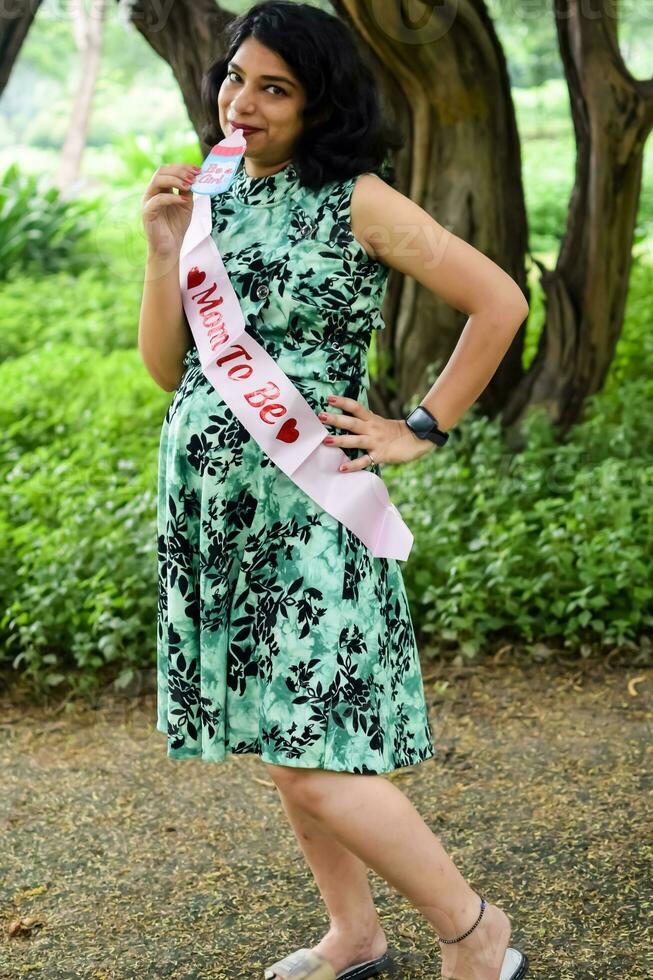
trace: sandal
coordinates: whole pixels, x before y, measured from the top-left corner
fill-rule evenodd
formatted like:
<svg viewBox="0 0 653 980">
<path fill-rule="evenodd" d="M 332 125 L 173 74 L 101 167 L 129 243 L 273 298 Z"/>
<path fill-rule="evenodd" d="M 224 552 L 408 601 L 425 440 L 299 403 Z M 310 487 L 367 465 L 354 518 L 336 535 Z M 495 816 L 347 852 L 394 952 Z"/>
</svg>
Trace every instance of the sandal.
<svg viewBox="0 0 653 980">
<path fill-rule="evenodd" d="M 337 974 L 327 959 L 305 948 L 300 948 L 266 969 L 264 974 L 265 980 L 270 980 L 275 976 L 282 980 L 363 980 L 376 975 L 390 965 L 390 958 L 387 952 L 380 957 L 351 966 Z"/>
<path fill-rule="evenodd" d="M 521 951 L 509 946 L 506 950 L 501 969 L 499 980 L 522 980 L 528 971 L 529 963 L 528 957 Z M 438 937 L 439 941 L 446 944 L 458 942 L 465 938 L 469 935 L 478 924 L 487 905 L 486 901 L 481 899 L 481 911 L 476 921 L 472 927 L 459 937 L 452 939 L 444 939 Z"/>
</svg>

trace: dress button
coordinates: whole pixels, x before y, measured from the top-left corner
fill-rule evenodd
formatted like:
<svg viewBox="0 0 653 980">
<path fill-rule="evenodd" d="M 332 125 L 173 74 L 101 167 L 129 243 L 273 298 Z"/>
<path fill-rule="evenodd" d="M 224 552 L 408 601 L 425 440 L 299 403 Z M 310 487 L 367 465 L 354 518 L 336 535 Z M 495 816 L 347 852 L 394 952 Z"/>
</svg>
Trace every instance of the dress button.
<svg viewBox="0 0 653 980">
<path fill-rule="evenodd" d="M 266 297 L 269 293 L 269 289 L 265 284 L 258 286 L 257 293 L 257 297 L 262 298 Z"/>
</svg>

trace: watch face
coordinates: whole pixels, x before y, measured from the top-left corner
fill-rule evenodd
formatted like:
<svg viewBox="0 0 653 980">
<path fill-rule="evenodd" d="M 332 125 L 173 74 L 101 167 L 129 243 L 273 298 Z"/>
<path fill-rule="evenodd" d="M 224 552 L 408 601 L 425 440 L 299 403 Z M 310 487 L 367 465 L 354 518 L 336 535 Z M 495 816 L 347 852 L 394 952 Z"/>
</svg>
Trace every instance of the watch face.
<svg viewBox="0 0 653 980">
<path fill-rule="evenodd" d="M 427 439 L 441 446 L 445 444 L 449 437 L 449 433 L 444 433 L 439 430 L 437 422 L 428 411 L 419 405 L 414 411 L 410 413 L 406 420 L 407 423 L 416 436 L 422 439 Z"/>
<path fill-rule="evenodd" d="M 433 420 L 427 411 L 420 407 L 418 407 L 408 415 L 407 421 L 412 429 L 419 438 L 427 438 L 430 433 L 437 427 Z"/>
</svg>

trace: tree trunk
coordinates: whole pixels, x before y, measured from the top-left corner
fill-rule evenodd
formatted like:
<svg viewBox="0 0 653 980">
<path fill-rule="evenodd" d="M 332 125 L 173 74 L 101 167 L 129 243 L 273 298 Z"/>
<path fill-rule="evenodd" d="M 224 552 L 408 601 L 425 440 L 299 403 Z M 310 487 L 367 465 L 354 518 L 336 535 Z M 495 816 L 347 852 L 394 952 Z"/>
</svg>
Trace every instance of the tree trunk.
<svg viewBox="0 0 653 980">
<path fill-rule="evenodd" d="M 446 0 L 436 7 L 407 0 L 385 5 L 369 0 L 336 0 L 333 5 L 366 45 L 383 95 L 395 118 L 402 120 L 407 142 L 396 158 L 396 188 L 436 218 L 445 227 L 486 254 L 513 277 L 528 298 L 524 260 L 528 235 L 521 172 L 520 149 L 506 60 L 483 0 Z M 421 399 L 450 356 L 468 319 L 411 278 L 391 269 L 383 313 L 387 328 L 376 338 L 380 369 L 369 394 L 372 409 L 398 418 Z M 523 327 L 479 400 L 486 414 L 496 414 L 508 392 L 522 375 Z"/>
<path fill-rule="evenodd" d="M 69 4 L 75 38 L 81 59 L 79 78 L 72 109 L 69 126 L 60 159 L 58 172 L 54 181 L 55 185 L 63 192 L 78 180 L 90 122 L 92 102 L 100 67 L 104 22 L 108 0 L 92 0 L 88 14 L 84 7 L 84 0 L 75 0 Z"/>
<path fill-rule="evenodd" d="M 585 399 L 602 388 L 622 327 L 631 263 L 633 236 L 640 194 L 644 144 L 653 123 L 653 80 L 637 81 L 628 71 L 619 52 L 614 4 L 605 0 L 595 0 L 591 14 L 580 0 L 553 0 L 562 60 L 569 88 L 577 148 L 575 184 L 571 197 L 567 226 L 555 270 L 547 271 L 539 262 L 546 305 L 546 319 L 536 356 L 524 377 L 507 399 L 503 419 L 510 425 L 522 417 L 529 404 L 542 404 L 563 435 L 581 416 Z"/>
<path fill-rule="evenodd" d="M 36 14 L 43 0 L 14 0 L 8 4 L 3 4 L 3 9 L 0 15 L 0 94 L 4 91 L 14 65 Z"/>
</svg>

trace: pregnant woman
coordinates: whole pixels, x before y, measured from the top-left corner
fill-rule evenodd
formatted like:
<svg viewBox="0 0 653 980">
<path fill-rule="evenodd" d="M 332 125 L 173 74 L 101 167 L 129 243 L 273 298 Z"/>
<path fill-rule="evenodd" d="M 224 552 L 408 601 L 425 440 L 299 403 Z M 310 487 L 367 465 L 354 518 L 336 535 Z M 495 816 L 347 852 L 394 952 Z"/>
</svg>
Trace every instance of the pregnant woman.
<svg viewBox="0 0 653 980">
<path fill-rule="evenodd" d="M 205 376 L 182 304 L 178 258 L 194 205 L 189 188 L 199 169 L 172 163 L 159 166 L 143 196 L 142 218 L 149 245 L 138 338 L 141 356 L 154 381 L 174 394 L 163 424 L 160 443 L 158 514 L 158 729 L 166 735 L 168 757 L 219 763 L 229 754 L 256 753 L 265 765 L 328 911 L 330 928 L 316 945 L 283 951 L 265 973 L 267 980 L 364 980 L 388 967 L 387 943 L 368 884 L 370 867 L 419 908 L 440 944 L 443 977 L 464 980 L 518 980 L 528 972 L 527 956 L 509 945 L 510 918 L 469 886 L 412 804 L 385 774 L 435 755 L 413 627 L 398 559 L 374 556 L 355 533 L 318 504 L 265 453 Z M 428 452 L 448 452 L 446 433 L 475 401 L 495 372 L 528 310 L 523 292 L 498 265 L 444 228 L 383 178 L 395 138 L 382 116 L 372 74 L 359 55 L 353 34 L 341 20 L 305 3 L 271 2 L 256 5 L 230 23 L 221 57 L 202 81 L 211 143 L 242 129 L 248 145 L 229 190 L 211 199 L 212 234 L 244 316 L 247 333 L 265 349 L 331 432 L 324 442 L 347 456 L 344 474 L 415 460 Z M 390 267 L 408 275 L 470 317 L 452 357 L 416 410 L 404 418 L 384 418 L 369 410 L 367 357 L 373 332 L 384 328 L 381 310 Z"/>
</svg>

